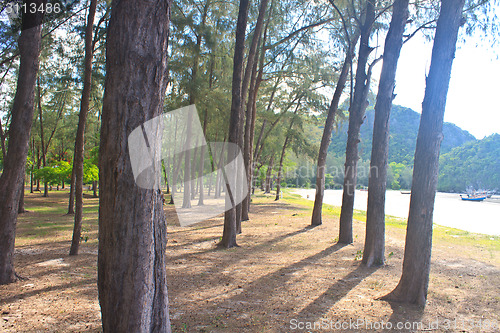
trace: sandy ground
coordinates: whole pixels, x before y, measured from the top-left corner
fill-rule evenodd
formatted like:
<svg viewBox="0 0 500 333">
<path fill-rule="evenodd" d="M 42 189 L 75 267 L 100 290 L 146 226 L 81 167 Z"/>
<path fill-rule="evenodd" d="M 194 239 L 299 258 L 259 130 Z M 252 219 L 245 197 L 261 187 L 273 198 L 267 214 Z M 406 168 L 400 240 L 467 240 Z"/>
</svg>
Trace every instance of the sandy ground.
<svg viewBox="0 0 500 333">
<path fill-rule="evenodd" d="M 310 210 L 289 205 L 285 201 L 274 202 L 272 197 L 257 199 L 250 215 L 251 220 L 243 223 L 243 234 L 238 236 L 239 248 L 222 250 L 215 247 L 221 236 L 223 220 L 219 217 L 185 228 L 176 225 L 175 212 L 168 206 L 169 240 L 167 251 L 168 288 L 173 332 L 328 332 L 335 331 L 358 332 L 384 331 L 388 326 L 395 332 L 433 331 L 438 332 L 498 332 L 500 319 L 500 271 L 495 254 L 476 247 L 465 252 L 458 246 L 434 244 L 427 308 L 423 309 L 376 300 L 395 288 L 401 273 L 404 242 L 404 229 L 392 228 L 387 231 L 387 265 L 377 269 L 369 269 L 359 265 L 364 237 L 364 223 L 354 222 L 355 243 L 346 247 L 335 244 L 339 220 L 327 217 L 321 227 L 309 228 Z M 38 209 L 20 217 L 15 260 L 17 272 L 26 279 L 0 288 L 0 332 L 100 332 L 100 317 L 96 283 L 97 242 L 96 209 L 86 214 L 84 233 L 89 241 L 82 244 L 81 255 L 68 257 L 71 234 L 71 217 L 63 217 L 60 211 Z M 43 207 L 44 201 L 35 194 L 27 197 L 27 209 L 32 205 Z M 65 195 L 54 194 L 51 199 L 53 204 L 63 206 Z M 88 204 L 95 207 L 97 199 L 88 199 Z"/>
</svg>

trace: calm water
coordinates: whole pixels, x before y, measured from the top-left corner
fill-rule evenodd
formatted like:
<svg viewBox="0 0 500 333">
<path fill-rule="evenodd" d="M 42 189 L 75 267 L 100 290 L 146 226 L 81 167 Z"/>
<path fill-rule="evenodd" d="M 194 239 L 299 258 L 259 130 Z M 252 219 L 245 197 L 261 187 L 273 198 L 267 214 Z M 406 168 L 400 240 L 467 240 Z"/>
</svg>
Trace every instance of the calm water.
<svg viewBox="0 0 500 333">
<path fill-rule="evenodd" d="M 482 202 L 473 202 L 461 201 L 459 194 L 437 193 L 436 197 L 434 215 L 434 223 L 467 231 L 491 235 L 500 235 L 500 196 L 495 196 Z M 400 191 L 387 191 L 385 211 L 387 215 L 391 215 L 399 217 L 407 218 L 409 209 L 410 195 L 406 194 L 401 194 Z M 336 206 L 341 206 L 342 202 L 342 190 L 325 190 L 324 203 Z M 368 191 L 356 191 L 354 208 L 360 210 L 366 211 Z M 299 189 L 296 191 L 306 199 L 309 194 L 309 200 L 314 200 L 315 193 L 315 189 Z"/>
</svg>

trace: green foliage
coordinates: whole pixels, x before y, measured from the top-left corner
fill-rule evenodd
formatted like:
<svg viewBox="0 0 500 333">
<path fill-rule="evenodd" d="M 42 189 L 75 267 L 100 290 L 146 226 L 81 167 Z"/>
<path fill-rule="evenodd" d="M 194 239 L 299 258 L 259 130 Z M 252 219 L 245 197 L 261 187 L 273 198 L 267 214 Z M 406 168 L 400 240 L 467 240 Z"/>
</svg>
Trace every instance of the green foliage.
<svg viewBox="0 0 500 333">
<path fill-rule="evenodd" d="M 49 184 L 54 185 L 69 181 L 71 176 L 71 170 L 72 170 L 71 166 L 68 162 L 64 161 L 58 161 L 56 164 L 38 169 L 34 170 L 33 173 L 35 179 L 40 180 Z"/>
<path fill-rule="evenodd" d="M 84 177 L 83 182 L 87 184 L 88 183 L 99 180 L 99 170 L 97 166 L 89 161 L 90 160 L 86 160 L 84 163 L 83 173 Z"/>
<path fill-rule="evenodd" d="M 438 187 L 438 191 L 455 192 L 460 192 L 465 191 L 468 186 L 477 189 L 500 190 L 500 135 L 495 134 L 478 141 L 470 142 L 460 147 L 454 149 L 440 157 L 440 169 Z"/>
</svg>

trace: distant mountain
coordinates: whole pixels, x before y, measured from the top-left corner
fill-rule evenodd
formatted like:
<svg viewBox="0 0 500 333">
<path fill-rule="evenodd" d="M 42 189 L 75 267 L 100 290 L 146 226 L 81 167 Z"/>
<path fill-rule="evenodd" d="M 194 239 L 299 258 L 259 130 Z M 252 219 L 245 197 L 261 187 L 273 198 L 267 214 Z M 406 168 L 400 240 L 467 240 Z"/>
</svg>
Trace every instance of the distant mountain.
<svg viewBox="0 0 500 333">
<path fill-rule="evenodd" d="M 420 114 L 410 109 L 398 105 L 394 105 L 391 112 L 390 123 L 389 162 L 401 163 L 407 166 L 412 166 L 416 144 L 416 140 L 420 121 Z M 455 148 L 469 142 L 477 142 L 477 139 L 468 132 L 450 123 L 445 123 L 443 127 L 444 138 L 441 147 L 441 154 L 445 154 Z M 369 160 L 371 156 L 374 116 L 373 108 L 366 111 L 366 118 L 361 128 L 359 149 L 360 153 L 360 157 L 364 160 Z M 329 151 L 339 157 L 345 155 L 345 151 L 347 139 L 348 122 L 347 120 L 341 123 L 336 133 L 333 133 Z"/>
<path fill-rule="evenodd" d="M 454 148 L 449 152 L 440 156 L 440 171 L 438 185 L 438 191 L 455 192 L 462 192 L 468 187 L 473 187 L 474 189 L 495 190 L 500 190 L 500 135 L 495 134 L 478 141 L 468 142 L 462 146 Z"/>
</svg>

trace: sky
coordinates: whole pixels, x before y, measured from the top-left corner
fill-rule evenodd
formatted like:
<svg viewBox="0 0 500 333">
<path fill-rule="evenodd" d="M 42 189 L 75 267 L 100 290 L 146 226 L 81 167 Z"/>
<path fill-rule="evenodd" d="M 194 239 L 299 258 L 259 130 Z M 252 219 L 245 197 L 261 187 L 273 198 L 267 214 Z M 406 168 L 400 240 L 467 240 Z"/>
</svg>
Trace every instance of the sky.
<svg viewBox="0 0 500 333">
<path fill-rule="evenodd" d="M 500 61 L 497 57 L 498 52 L 472 37 L 458 44 L 453 66 L 445 113 L 445 121 L 450 122 L 469 132 L 477 138 L 481 139 L 494 133 L 500 133 L 500 85 L 498 81 L 500 77 Z M 395 92 L 397 96 L 393 103 L 410 108 L 420 113 L 425 90 L 425 76 L 428 71 L 431 62 L 432 42 L 427 42 L 422 36 L 417 35 L 403 46 L 398 66 Z"/>
</svg>

